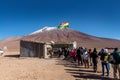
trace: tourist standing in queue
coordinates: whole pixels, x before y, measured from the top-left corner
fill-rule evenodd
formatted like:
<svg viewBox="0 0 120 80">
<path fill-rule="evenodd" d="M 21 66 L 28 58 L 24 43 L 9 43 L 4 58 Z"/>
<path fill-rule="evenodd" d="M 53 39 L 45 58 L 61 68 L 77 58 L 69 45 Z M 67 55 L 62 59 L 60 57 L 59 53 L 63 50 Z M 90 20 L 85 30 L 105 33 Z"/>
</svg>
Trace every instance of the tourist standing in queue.
<svg viewBox="0 0 120 80">
<path fill-rule="evenodd" d="M 83 57 L 84 47 L 80 47 L 80 65 L 83 66 Z"/>
<path fill-rule="evenodd" d="M 89 54 L 87 50 L 87 48 L 85 48 L 83 54 L 83 59 L 85 67 L 85 68 L 89 68 Z"/>
<path fill-rule="evenodd" d="M 110 54 L 114 56 L 113 57 L 114 60 L 112 64 L 113 64 L 113 75 L 115 79 L 116 80 L 120 80 L 120 52 L 118 52 L 118 48 L 115 48 L 113 52 L 113 53 Z"/>
<path fill-rule="evenodd" d="M 77 50 L 77 55 L 76 56 L 78 60 L 78 65 L 81 65 L 82 67 L 83 63 L 83 48 L 81 47 L 80 46 Z"/>
<path fill-rule="evenodd" d="M 76 57 L 77 53 L 76 49 L 71 49 L 70 52 L 70 56 L 73 60 L 72 63 L 73 61 L 76 62 Z"/>
<path fill-rule="evenodd" d="M 89 61 L 91 67 L 92 65 L 92 52 L 93 54 L 92 49 L 89 49 L 88 52 L 90 56 Z"/>
<path fill-rule="evenodd" d="M 81 57 L 80 52 L 80 46 L 77 50 L 77 55 L 76 56 L 78 61 L 78 65 L 80 65 L 80 61 Z"/>
<path fill-rule="evenodd" d="M 95 47 L 91 55 L 93 64 L 93 68 L 94 72 L 97 72 L 97 66 L 98 60 L 98 56 L 96 48 Z"/>
<path fill-rule="evenodd" d="M 107 71 L 107 75 L 105 76 L 109 76 L 109 68 L 108 55 L 108 51 L 107 53 L 106 49 L 101 49 L 101 51 L 99 53 L 100 58 L 102 67 L 102 76 L 104 76 L 105 72 L 105 67 Z"/>
<path fill-rule="evenodd" d="M 62 48 L 59 48 L 58 52 L 59 56 L 58 55 L 59 59 L 63 53 Z"/>
<path fill-rule="evenodd" d="M 64 59 L 67 59 L 68 55 L 67 48 L 63 48 Z"/>
</svg>

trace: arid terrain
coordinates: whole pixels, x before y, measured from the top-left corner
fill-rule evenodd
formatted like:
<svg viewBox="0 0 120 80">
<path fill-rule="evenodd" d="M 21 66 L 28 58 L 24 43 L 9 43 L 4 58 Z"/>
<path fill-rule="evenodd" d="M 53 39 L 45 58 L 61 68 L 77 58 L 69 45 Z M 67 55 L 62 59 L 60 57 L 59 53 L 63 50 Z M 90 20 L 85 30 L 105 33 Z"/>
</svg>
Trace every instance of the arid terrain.
<svg viewBox="0 0 120 80">
<path fill-rule="evenodd" d="M 59 60 L 55 59 L 47 59 L 31 58 L 20 58 L 13 56 L 8 55 L 10 56 L 8 57 L 1 56 L 0 59 L 0 80 L 74 80 L 74 77 L 70 75 L 70 74 L 65 71 L 66 68 L 64 66 L 60 65 L 58 65 Z"/>
<path fill-rule="evenodd" d="M 72 63 L 61 59 L 56 58 L 48 59 L 32 58 L 18 57 L 20 54 L 20 40 L 32 41 L 47 42 L 53 41 L 56 42 L 69 42 L 76 41 L 78 46 L 83 46 L 88 48 L 92 48 L 96 47 L 98 49 L 105 47 L 116 47 L 120 48 L 120 40 L 111 39 L 105 38 L 101 38 L 85 34 L 71 29 L 66 29 L 60 30 L 56 29 L 58 30 L 45 31 L 30 35 L 19 37 L 13 37 L 1 40 L 0 41 L 0 48 L 4 50 L 5 53 L 1 56 L 0 57 L 0 80 L 110 80 L 113 78 L 112 73 L 112 66 L 111 68 L 111 72 L 109 77 L 103 77 L 99 75 L 103 74 L 101 72 L 101 65 L 99 60 L 98 68 L 98 72 L 96 73 L 93 72 L 92 67 L 92 66 L 88 69 L 86 69 L 82 66 L 77 66 L 77 64 L 76 63 Z"/>
<path fill-rule="evenodd" d="M 92 67 L 92 66 L 88 69 L 89 68 L 84 68 L 84 66 L 77 66 L 77 64 L 76 63 L 72 63 L 69 61 L 64 60 L 61 58 L 52 58 L 48 59 L 32 58 L 28 58 L 15 56 L 17 54 L 13 53 L 7 53 L 3 55 L 0 58 L 0 80 L 112 80 L 113 78 L 112 73 L 112 69 L 111 67 L 111 72 L 109 77 L 106 76 L 104 77 L 101 76 L 101 65 L 99 61 L 98 68 L 98 72 L 96 73 L 93 72 Z"/>
</svg>

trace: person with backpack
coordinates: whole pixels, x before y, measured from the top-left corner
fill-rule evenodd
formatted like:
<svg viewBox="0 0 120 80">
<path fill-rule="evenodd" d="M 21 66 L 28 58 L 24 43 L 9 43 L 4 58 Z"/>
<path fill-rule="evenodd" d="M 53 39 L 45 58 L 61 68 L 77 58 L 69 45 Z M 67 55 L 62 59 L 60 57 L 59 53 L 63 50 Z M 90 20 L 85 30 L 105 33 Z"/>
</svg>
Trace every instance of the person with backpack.
<svg viewBox="0 0 120 80">
<path fill-rule="evenodd" d="M 112 54 L 110 55 L 113 55 L 114 60 L 115 58 L 113 65 L 113 75 L 115 79 L 120 79 L 120 52 L 118 52 L 118 48 L 115 48 Z M 117 76 L 118 73 L 119 76 Z M 117 73 L 117 71 L 118 71 L 118 72 Z"/>
<path fill-rule="evenodd" d="M 87 50 L 87 48 L 85 48 L 83 54 L 83 59 L 85 67 L 85 68 L 89 68 L 89 54 Z"/>
<path fill-rule="evenodd" d="M 99 53 L 100 58 L 102 67 L 102 76 L 104 76 L 105 72 L 105 67 L 107 71 L 107 75 L 105 76 L 109 76 L 110 67 L 109 66 L 108 57 L 108 53 L 107 49 L 101 49 L 101 51 Z"/>
</svg>

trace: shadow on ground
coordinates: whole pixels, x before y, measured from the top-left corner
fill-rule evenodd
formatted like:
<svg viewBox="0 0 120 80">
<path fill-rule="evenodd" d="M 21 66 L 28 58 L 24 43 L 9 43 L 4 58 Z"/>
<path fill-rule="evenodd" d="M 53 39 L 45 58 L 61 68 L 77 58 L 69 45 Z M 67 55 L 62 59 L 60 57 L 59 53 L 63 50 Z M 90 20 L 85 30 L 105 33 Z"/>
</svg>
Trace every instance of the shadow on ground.
<svg viewBox="0 0 120 80">
<path fill-rule="evenodd" d="M 19 58 L 21 56 L 18 54 L 16 55 L 4 55 L 4 57 L 8 57 Z"/>
<path fill-rule="evenodd" d="M 76 63 L 72 63 L 68 61 L 64 60 L 59 60 L 61 59 L 57 60 L 57 64 L 55 65 L 62 65 L 66 67 L 66 69 L 65 69 L 67 73 L 70 73 L 74 78 L 75 76 L 75 80 L 113 80 L 115 79 L 105 76 L 101 76 L 101 73 L 97 73 L 93 72 L 92 68 L 86 69 L 85 68 L 81 66 L 77 66 L 77 64 Z"/>
<path fill-rule="evenodd" d="M 77 79 L 75 80 L 87 79 L 91 80 L 89 79 L 94 80 L 92 79 L 97 80 L 115 80 L 106 76 L 104 77 L 99 74 L 95 74 L 93 71 L 87 70 L 82 70 L 74 71 L 72 70 L 71 72 L 70 68 L 68 71 L 67 69 L 67 72 L 72 74 L 72 76 L 73 76 Z"/>
</svg>

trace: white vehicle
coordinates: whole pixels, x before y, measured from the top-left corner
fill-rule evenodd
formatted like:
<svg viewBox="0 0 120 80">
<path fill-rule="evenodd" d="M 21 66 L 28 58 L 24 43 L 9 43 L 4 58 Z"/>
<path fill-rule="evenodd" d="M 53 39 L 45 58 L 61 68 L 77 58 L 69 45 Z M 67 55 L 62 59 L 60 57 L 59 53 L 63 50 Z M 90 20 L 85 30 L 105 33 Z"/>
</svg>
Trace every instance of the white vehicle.
<svg viewBox="0 0 120 80">
<path fill-rule="evenodd" d="M 1 48 L 0 50 L 0 54 L 1 56 L 4 52 Z"/>
</svg>

